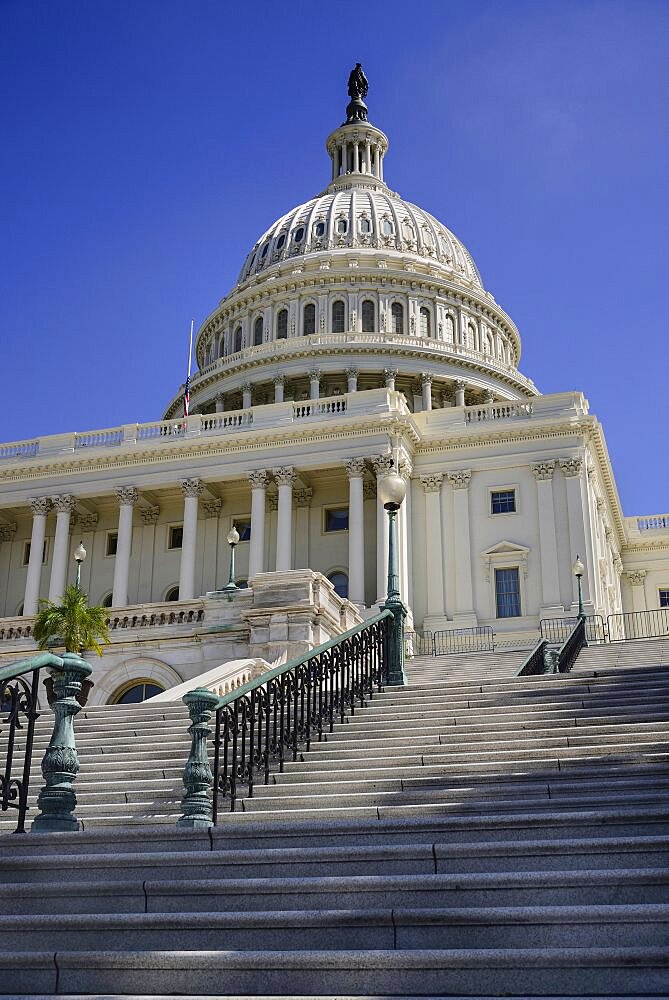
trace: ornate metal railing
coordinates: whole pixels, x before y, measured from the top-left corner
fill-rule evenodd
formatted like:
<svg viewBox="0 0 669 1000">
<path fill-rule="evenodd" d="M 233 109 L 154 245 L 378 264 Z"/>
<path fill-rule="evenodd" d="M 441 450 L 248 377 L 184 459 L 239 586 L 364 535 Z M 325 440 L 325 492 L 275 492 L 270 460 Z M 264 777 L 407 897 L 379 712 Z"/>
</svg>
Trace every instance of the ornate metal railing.
<svg viewBox="0 0 669 1000">
<path fill-rule="evenodd" d="M 423 655 L 433 655 L 433 632 L 404 631 L 404 643 L 405 657 L 410 658 Z"/>
<path fill-rule="evenodd" d="M 552 668 L 546 663 L 546 655 L 548 644 L 546 639 L 542 638 L 533 648 L 528 655 L 517 672 L 516 676 L 521 676 L 538 675 L 552 672 Z"/>
<path fill-rule="evenodd" d="M 555 663 L 556 671 L 560 673 L 566 673 L 571 669 L 582 648 L 587 645 L 586 636 L 586 625 L 585 618 L 582 617 L 577 619 L 576 625 L 564 643 L 557 652 L 557 657 Z"/>
<path fill-rule="evenodd" d="M 18 810 L 17 833 L 25 832 L 25 820 L 27 812 L 35 727 L 39 715 L 38 700 L 40 673 L 43 667 L 48 668 L 49 677 L 45 682 L 49 702 L 54 714 L 54 728 L 42 762 L 42 773 L 45 781 L 38 798 L 39 813 L 33 823 L 33 829 L 47 832 L 77 830 L 79 825 L 74 814 L 76 797 L 72 786 L 79 769 L 74 732 L 74 717 L 85 702 L 89 687 L 90 665 L 75 654 L 67 653 L 63 657 L 44 652 L 0 670 L 0 738 L 7 741 L 4 752 L 4 767 L 0 776 L 0 811 Z"/>
<path fill-rule="evenodd" d="M 645 611 L 629 612 L 613 615 L 609 615 L 607 620 L 610 641 L 624 641 L 632 639 L 638 639 L 669 636 L 669 607 Z"/>
<path fill-rule="evenodd" d="M 491 626 L 477 626 L 466 628 L 437 631 L 433 633 L 433 655 L 442 655 L 452 653 L 460 653 L 486 651 L 494 651 L 494 632 Z"/>
<path fill-rule="evenodd" d="M 313 740 L 321 741 L 327 732 L 332 732 L 336 720 L 343 722 L 387 683 L 392 670 L 394 614 L 386 610 L 332 640 L 244 685 L 222 699 L 202 688 L 190 692 L 182 698 L 190 712 L 192 745 L 183 780 L 186 792 L 178 825 L 184 827 L 207 827 L 216 823 L 222 800 L 228 800 L 230 811 L 234 811 L 240 787 L 252 798 L 256 780 L 268 784 L 272 770 L 282 771 L 286 760 L 296 761 L 299 753 L 308 752 Z M 215 713 L 213 773 L 209 765 L 207 739 L 211 732 L 209 724 Z M 208 799 L 213 787 L 213 800 Z"/>
<path fill-rule="evenodd" d="M 544 619 L 540 621 L 540 635 L 551 644 L 564 644 L 576 625 L 579 619 L 575 617 Z M 609 641 L 609 631 L 607 623 L 601 615 L 584 615 L 586 640 L 588 644 L 604 643 Z"/>
</svg>

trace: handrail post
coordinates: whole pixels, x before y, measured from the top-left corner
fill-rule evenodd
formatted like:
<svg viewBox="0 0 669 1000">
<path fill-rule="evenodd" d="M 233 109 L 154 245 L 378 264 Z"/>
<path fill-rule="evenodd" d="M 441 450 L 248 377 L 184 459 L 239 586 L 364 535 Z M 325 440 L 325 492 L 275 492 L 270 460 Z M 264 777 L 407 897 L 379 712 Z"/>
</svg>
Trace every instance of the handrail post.
<svg viewBox="0 0 669 1000">
<path fill-rule="evenodd" d="M 198 688 L 187 693 L 182 699 L 188 708 L 191 724 L 188 730 L 191 736 L 191 748 L 182 779 L 186 792 L 182 800 L 182 814 L 177 823 L 178 828 L 205 829 L 213 826 L 212 802 L 208 794 L 214 780 L 208 757 L 207 741 L 211 731 L 209 723 L 218 703 L 219 699 L 217 695 L 203 688 Z"/>
<path fill-rule="evenodd" d="M 73 787 L 79 768 L 74 729 L 74 718 L 82 707 L 78 699 L 85 681 L 92 672 L 92 667 L 77 654 L 68 652 L 62 656 L 62 666 L 47 668 L 52 681 L 53 699 L 51 705 L 55 717 L 52 735 L 43 759 L 41 768 L 45 783 L 39 794 L 37 803 L 40 810 L 31 825 L 31 832 L 77 831 L 80 827 L 74 812 L 77 800 Z"/>
</svg>

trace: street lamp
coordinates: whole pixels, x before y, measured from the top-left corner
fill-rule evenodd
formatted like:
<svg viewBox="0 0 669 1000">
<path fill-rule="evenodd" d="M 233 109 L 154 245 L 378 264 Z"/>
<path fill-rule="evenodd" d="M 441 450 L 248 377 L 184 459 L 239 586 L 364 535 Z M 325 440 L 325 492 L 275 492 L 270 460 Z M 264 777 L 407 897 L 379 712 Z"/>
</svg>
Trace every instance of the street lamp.
<svg viewBox="0 0 669 1000">
<path fill-rule="evenodd" d="M 233 523 L 231 530 L 227 533 L 227 540 L 230 547 L 229 579 L 227 584 L 223 589 L 224 592 L 230 601 L 234 592 L 238 589 L 235 580 L 235 548 L 240 540 L 240 536 L 236 528 Z"/>
<path fill-rule="evenodd" d="M 572 574 L 576 577 L 578 586 L 578 615 L 580 619 L 584 617 L 582 593 L 582 575 L 583 577 L 585 567 L 578 554 L 577 555 L 572 567 Z"/>
<path fill-rule="evenodd" d="M 76 562 L 76 572 L 75 585 L 78 591 L 80 588 L 81 566 L 87 555 L 87 552 L 81 540 L 74 553 L 74 558 Z"/>
<path fill-rule="evenodd" d="M 398 549 L 397 538 L 397 513 L 406 495 L 406 483 L 394 468 L 389 474 L 380 478 L 378 482 L 378 493 L 389 520 L 387 595 L 383 607 L 393 613 L 393 620 L 391 624 L 388 648 L 389 657 L 387 685 L 402 685 L 406 682 L 403 668 L 404 648 L 404 619 L 407 613 L 401 599 L 399 583 Z"/>
</svg>

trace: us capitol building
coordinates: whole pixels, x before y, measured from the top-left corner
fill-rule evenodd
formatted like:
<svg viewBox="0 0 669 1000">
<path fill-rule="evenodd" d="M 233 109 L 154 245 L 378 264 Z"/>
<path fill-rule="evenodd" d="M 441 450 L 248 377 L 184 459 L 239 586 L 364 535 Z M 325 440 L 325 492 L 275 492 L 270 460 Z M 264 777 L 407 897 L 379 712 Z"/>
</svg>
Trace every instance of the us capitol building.
<svg viewBox="0 0 669 1000">
<path fill-rule="evenodd" d="M 669 516 L 624 517 L 601 426 L 580 391 L 543 395 L 519 369 L 522 339 L 513 321 L 489 293 L 466 246 L 434 216 L 401 197 L 385 184 L 386 135 L 367 120 L 366 81 L 360 66 L 350 75 L 347 120 L 326 138 L 331 180 L 321 193 L 282 215 L 253 243 L 234 286 L 197 331 L 189 415 L 184 417 L 182 385 L 157 421 L 0 444 L 0 662 L 10 662 L 33 651 L 32 620 L 40 598 L 58 599 L 73 571 L 74 549 L 84 541 L 81 583 L 91 601 L 109 606 L 112 643 L 96 666 L 92 702 L 136 700 L 199 675 L 230 659 L 298 653 L 366 617 L 386 595 L 387 523 L 375 484 L 395 464 L 409 487 L 398 517 L 401 594 L 409 612 L 407 627 L 422 633 L 491 625 L 499 644 L 529 647 L 538 635 L 539 619 L 574 615 L 578 604 L 572 561 L 581 555 L 584 611 L 604 616 L 669 606 Z M 237 590 L 227 590 L 232 525 L 240 535 L 235 553 Z"/>
</svg>

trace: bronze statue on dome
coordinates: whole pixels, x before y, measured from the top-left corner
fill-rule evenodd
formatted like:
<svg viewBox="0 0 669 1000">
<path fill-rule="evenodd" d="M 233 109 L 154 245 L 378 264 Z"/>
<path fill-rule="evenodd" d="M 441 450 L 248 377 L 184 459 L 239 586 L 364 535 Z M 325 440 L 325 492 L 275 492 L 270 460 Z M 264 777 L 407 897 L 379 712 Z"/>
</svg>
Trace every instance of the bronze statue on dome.
<svg viewBox="0 0 669 1000">
<path fill-rule="evenodd" d="M 347 117 L 346 124 L 360 122 L 364 122 L 368 121 L 368 110 L 363 98 L 367 97 L 368 89 L 368 81 L 360 63 L 357 63 L 355 67 L 350 73 L 348 83 L 348 93 L 351 99 L 347 107 Z"/>
</svg>

